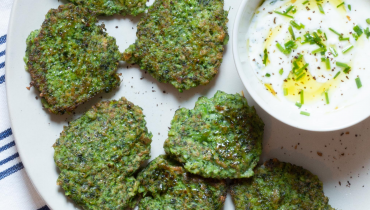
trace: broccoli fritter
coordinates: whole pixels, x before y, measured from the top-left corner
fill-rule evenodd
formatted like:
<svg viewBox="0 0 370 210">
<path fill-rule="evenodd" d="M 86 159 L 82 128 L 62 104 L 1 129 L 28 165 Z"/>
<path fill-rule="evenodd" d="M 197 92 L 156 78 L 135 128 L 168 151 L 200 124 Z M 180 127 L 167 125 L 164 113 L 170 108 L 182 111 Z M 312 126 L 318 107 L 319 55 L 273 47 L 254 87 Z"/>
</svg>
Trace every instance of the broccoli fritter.
<svg viewBox="0 0 370 210">
<path fill-rule="evenodd" d="M 227 192 L 226 182 L 222 180 L 207 179 L 186 172 L 180 164 L 175 162 L 164 155 L 161 155 L 155 159 L 141 172 L 139 174 L 137 179 L 140 183 L 138 191 L 143 198 L 139 204 L 139 209 L 152 210 L 160 210 L 164 209 L 169 210 L 176 210 L 180 209 L 187 210 L 196 210 L 200 209 L 205 210 L 216 210 L 221 209 L 225 200 Z"/>
<path fill-rule="evenodd" d="M 156 0 L 153 5 L 149 7 L 148 13 L 144 15 L 138 25 L 136 42 L 129 47 L 123 54 L 123 59 L 130 63 L 136 63 L 140 65 L 140 68 L 147 71 L 160 82 L 172 84 L 181 92 L 195 86 L 208 84 L 217 73 L 222 61 L 224 46 L 228 41 L 227 25 L 228 20 L 227 16 L 228 12 L 223 10 L 224 0 Z"/>
<path fill-rule="evenodd" d="M 61 172 L 56 183 L 64 189 L 66 195 L 85 209 L 124 209 L 135 205 L 135 195 L 137 194 L 138 184 L 133 175 L 138 169 L 141 163 L 150 158 L 150 146 L 152 135 L 147 129 L 142 109 L 123 98 L 117 101 L 105 101 L 97 104 L 79 118 L 71 122 L 66 126 L 54 145 L 55 152 L 54 157 L 55 163 Z"/>
<path fill-rule="evenodd" d="M 89 9 L 95 12 L 99 15 L 112 15 L 117 14 L 126 15 L 130 14 L 135 16 L 146 11 L 146 0 L 68 0 L 71 2 L 77 5 L 79 5 Z"/>
<path fill-rule="evenodd" d="M 32 80 L 31 85 L 34 85 L 40 92 L 43 106 L 51 112 L 57 114 L 62 114 L 73 111 L 76 107 L 102 91 L 108 92 L 120 85 L 120 80 L 116 72 L 121 55 L 119 51 L 114 38 L 107 35 L 104 25 L 96 26 L 97 20 L 93 12 L 87 9 L 81 7 L 77 7 L 72 4 L 62 5 L 57 9 L 52 9 L 48 12 L 40 30 L 32 31 L 27 40 L 27 47 L 25 61 Z"/>
<path fill-rule="evenodd" d="M 255 169 L 255 175 L 249 179 L 234 180 L 231 186 L 231 192 L 232 198 L 237 210 L 297 210 L 295 209 L 308 210 L 314 209 L 317 210 L 333 210 L 333 208 L 328 204 L 329 200 L 324 194 L 323 189 L 323 185 L 317 176 L 306 170 L 301 167 L 288 163 L 280 162 L 276 159 L 271 159 Z"/>
<path fill-rule="evenodd" d="M 200 97 L 192 110 L 184 108 L 177 110 L 171 123 L 171 127 L 168 133 L 168 138 L 163 145 L 166 153 L 176 160 L 184 164 L 184 168 L 189 172 L 200 175 L 204 177 L 217 178 L 244 178 L 253 176 L 253 168 L 256 166 L 262 151 L 262 141 L 264 129 L 264 123 L 256 113 L 255 108 L 248 106 L 247 100 L 239 94 L 227 94 L 219 90 L 212 98 Z"/>
</svg>

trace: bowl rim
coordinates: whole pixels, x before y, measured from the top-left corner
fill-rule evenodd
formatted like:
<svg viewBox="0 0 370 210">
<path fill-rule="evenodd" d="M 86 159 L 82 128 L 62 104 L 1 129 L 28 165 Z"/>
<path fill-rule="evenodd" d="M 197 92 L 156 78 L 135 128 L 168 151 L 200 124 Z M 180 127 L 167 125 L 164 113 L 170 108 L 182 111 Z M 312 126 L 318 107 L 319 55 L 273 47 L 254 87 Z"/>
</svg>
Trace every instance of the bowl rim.
<svg viewBox="0 0 370 210">
<path fill-rule="evenodd" d="M 288 118 L 281 117 L 274 112 L 259 96 L 254 89 L 249 83 L 245 77 L 243 77 L 242 71 L 243 69 L 238 52 L 238 32 L 243 12 L 248 2 L 254 0 L 243 0 L 240 5 L 237 12 L 233 26 L 232 37 L 232 49 L 234 61 L 239 76 L 243 84 L 248 92 L 256 103 L 265 111 L 271 116 L 281 122 L 292 127 L 297 128 L 303 130 L 317 132 L 327 132 L 336 131 L 348 128 L 357 124 L 365 120 L 370 116 L 370 111 L 368 114 L 364 114 L 363 116 L 351 121 L 341 124 L 341 126 L 331 127 L 314 128 L 307 126 L 303 126 L 295 124 L 287 119 Z M 265 0 L 258 0 L 262 2 Z"/>
</svg>

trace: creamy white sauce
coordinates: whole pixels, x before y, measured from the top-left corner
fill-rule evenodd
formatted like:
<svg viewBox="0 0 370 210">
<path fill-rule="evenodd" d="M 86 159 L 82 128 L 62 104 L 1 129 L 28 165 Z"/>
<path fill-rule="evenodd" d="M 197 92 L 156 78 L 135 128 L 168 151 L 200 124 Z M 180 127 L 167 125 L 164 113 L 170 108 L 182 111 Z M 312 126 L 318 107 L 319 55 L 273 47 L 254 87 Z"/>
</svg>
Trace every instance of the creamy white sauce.
<svg viewBox="0 0 370 210">
<path fill-rule="evenodd" d="M 337 8 L 342 1 L 337 0 L 321 1 L 325 14 L 320 13 L 316 0 L 310 0 L 308 4 L 302 5 L 307 0 L 266 0 L 256 12 L 249 28 L 247 45 L 249 59 L 253 69 L 263 85 L 267 84 L 274 90 L 265 90 L 276 94 L 277 100 L 286 102 L 287 106 L 298 109 L 294 102 L 300 102 L 299 97 L 300 88 L 304 89 L 305 102 L 300 110 L 312 113 L 325 113 L 335 111 L 355 103 L 363 98 L 370 96 L 370 41 L 364 33 L 356 42 L 351 33 L 355 33 L 353 27 L 358 24 L 363 30 L 370 26 L 366 21 L 370 16 L 370 1 L 366 0 L 349 1 L 352 9 L 348 10 L 348 4 Z M 288 29 L 291 20 L 305 25 L 304 29 L 299 30 L 293 27 L 295 36 L 304 39 L 304 35 L 308 32 L 311 34 L 319 29 L 323 32 L 320 36 L 328 49 L 324 57 L 320 53 L 314 54 L 310 53 L 320 47 L 316 45 L 302 44 L 297 40 L 298 47 L 287 56 L 276 47 L 277 41 L 282 45 L 292 39 Z M 309 64 L 307 69 L 309 74 L 316 79 L 307 83 L 308 76 L 303 84 L 296 87 L 289 86 L 288 96 L 284 96 L 284 88 L 288 88 L 285 81 L 292 70 L 292 59 L 299 54 L 304 55 L 304 61 Z M 275 13 L 274 11 L 284 12 L 291 5 L 295 5 L 296 13 L 287 13 L 295 18 L 288 18 Z M 345 63 L 352 67 L 349 74 L 343 73 L 344 68 L 336 66 L 336 61 Z M 343 37 L 349 37 L 350 41 L 339 41 L 338 35 L 330 32 L 329 27 L 343 34 Z M 331 69 L 327 70 L 325 63 L 321 61 L 321 57 L 330 58 Z M 266 66 L 263 64 L 264 50 L 268 50 L 268 62 Z M 338 53 L 337 58 L 329 51 L 329 47 L 334 47 Z M 361 80 L 362 88 L 358 89 L 355 80 L 358 76 Z M 328 90 L 330 103 L 326 104 L 324 90 Z M 344 55 L 342 50 L 351 45 L 355 47 Z M 332 78 L 341 70 L 340 74 L 336 79 Z M 283 75 L 278 74 L 280 69 L 284 71 Z M 323 38 L 325 33 L 328 39 Z M 272 76 L 266 77 L 267 73 Z"/>
</svg>

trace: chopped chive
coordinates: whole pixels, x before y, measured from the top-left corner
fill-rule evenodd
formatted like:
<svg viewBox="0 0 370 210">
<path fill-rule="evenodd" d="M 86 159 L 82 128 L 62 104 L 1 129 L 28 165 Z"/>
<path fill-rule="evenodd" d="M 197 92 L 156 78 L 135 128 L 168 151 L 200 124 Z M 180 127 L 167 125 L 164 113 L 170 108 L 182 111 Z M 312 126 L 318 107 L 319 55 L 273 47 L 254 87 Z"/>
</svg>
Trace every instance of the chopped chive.
<svg viewBox="0 0 370 210">
<path fill-rule="evenodd" d="M 329 49 L 335 58 L 336 56 L 337 58 L 338 54 L 337 51 L 332 47 L 329 48 Z"/>
<path fill-rule="evenodd" d="M 359 37 L 363 34 L 363 31 L 357 24 L 353 29 L 357 34 Z"/>
<path fill-rule="evenodd" d="M 263 63 L 266 67 L 267 64 L 268 58 L 268 53 L 266 48 L 264 51 L 264 56 Z"/>
<path fill-rule="evenodd" d="M 279 50 L 283 53 L 286 54 L 290 54 L 283 48 L 285 47 L 282 47 L 280 43 L 277 43 L 276 45 Z"/>
<path fill-rule="evenodd" d="M 355 46 L 351 45 L 347 47 L 342 51 L 343 53 L 344 54 L 350 51 L 350 50 Z"/>
<path fill-rule="evenodd" d="M 304 73 L 302 74 L 296 78 L 296 81 L 298 81 L 306 75 L 306 73 Z"/>
<path fill-rule="evenodd" d="M 334 75 L 334 79 L 335 79 L 339 76 L 341 72 L 339 70 L 335 76 Z"/>
<path fill-rule="evenodd" d="M 325 93 L 326 103 L 329 104 L 330 103 L 329 99 L 328 90 L 326 90 Z"/>
<path fill-rule="evenodd" d="M 301 23 L 300 25 L 301 29 L 304 29 L 305 27 L 305 25 Z"/>
<path fill-rule="evenodd" d="M 268 73 L 267 72 L 265 76 L 267 77 L 269 77 L 272 76 Z"/>
<path fill-rule="evenodd" d="M 339 40 L 342 41 L 349 41 L 350 40 L 349 37 L 345 38 L 341 37 L 339 37 Z"/>
<path fill-rule="evenodd" d="M 279 74 L 282 75 L 284 73 L 283 68 L 279 70 Z"/>
<path fill-rule="evenodd" d="M 317 30 L 319 34 L 322 34 L 322 30 L 320 29 Z"/>
<path fill-rule="evenodd" d="M 289 22 L 291 23 L 290 24 L 295 28 L 299 30 L 302 28 L 302 27 L 293 20 Z"/>
<path fill-rule="evenodd" d="M 346 3 L 343 2 L 336 7 L 338 8 Z"/>
<path fill-rule="evenodd" d="M 366 21 L 369 25 L 370 23 L 370 18 L 366 19 Z"/>
<path fill-rule="evenodd" d="M 307 63 L 300 69 L 304 70 L 310 65 Z"/>
<path fill-rule="evenodd" d="M 310 64 L 306 64 L 295 73 L 297 76 L 301 74 L 309 65 Z M 301 77 L 299 77 L 299 79 L 297 78 L 298 81 Z"/>
<path fill-rule="evenodd" d="M 326 67 L 328 70 L 331 69 L 331 66 L 329 58 L 327 58 L 325 59 Z"/>
<path fill-rule="evenodd" d="M 283 89 L 284 95 L 285 96 L 289 95 L 288 94 L 288 89 L 286 88 Z"/>
<path fill-rule="evenodd" d="M 293 64 L 296 69 L 300 68 L 299 67 L 296 60 L 295 62 L 294 60 Z"/>
<path fill-rule="evenodd" d="M 366 36 L 368 40 L 370 36 L 370 31 L 368 26 L 364 31 L 364 32 Z"/>
<path fill-rule="evenodd" d="M 348 5 L 348 8 L 351 12 L 351 5 Z"/>
<path fill-rule="evenodd" d="M 297 39 L 295 37 L 295 36 L 294 32 L 291 25 L 290 27 L 289 25 L 289 29 L 288 27 L 289 32 L 291 35 L 293 40 Z"/>
<path fill-rule="evenodd" d="M 324 62 L 326 61 L 326 58 L 322 57 L 324 58 L 321 58 L 321 61 Z"/>
<path fill-rule="evenodd" d="M 362 87 L 362 83 L 359 77 L 355 79 L 358 90 L 359 89 Z"/>
<path fill-rule="evenodd" d="M 287 14 L 277 11 L 274 12 L 276 13 L 283 16 L 290 18 L 294 19 L 293 18 L 293 16 Z"/>
<path fill-rule="evenodd" d="M 301 75 L 301 74 L 303 71 L 303 69 L 301 69 L 296 71 L 293 73 L 297 76 Z"/>
<path fill-rule="evenodd" d="M 358 40 L 359 36 L 358 37 L 357 33 L 352 33 L 352 35 L 356 41 Z"/>
<path fill-rule="evenodd" d="M 300 108 L 302 107 L 302 104 L 298 102 L 297 101 L 295 105 Z"/>
<path fill-rule="evenodd" d="M 317 42 L 321 42 L 321 38 L 319 36 L 316 32 L 313 32 L 314 38 L 315 36 L 315 41 Z"/>
<path fill-rule="evenodd" d="M 288 55 L 292 50 L 292 49 L 296 49 L 298 47 L 294 41 L 291 40 L 289 41 L 288 42 L 284 44 L 285 48 L 285 49 Z"/>
<path fill-rule="evenodd" d="M 321 47 L 322 48 L 315 49 L 317 50 L 312 51 L 313 54 L 321 52 L 326 51 L 326 49 Z"/>
<path fill-rule="evenodd" d="M 336 65 L 339 67 L 348 68 L 349 66 L 347 64 L 340 62 L 336 62 Z"/>
<path fill-rule="evenodd" d="M 300 60 L 304 57 L 302 56 L 304 55 L 300 54 L 297 59 L 297 61 L 302 61 Z"/>
<path fill-rule="evenodd" d="M 325 14 L 325 12 L 321 4 L 317 4 L 317 5 L 319 9 L 322 14 Z"/>
<path fill-rule="evenodd" d="M 307 4 L 308 2 L 309 4 L 309 0 L 307 0 L 303 2 L 303 5 Z"/>
<path fill-rule="evenodd" d="M 324 33 L 325 39 L 328 40 L 326 33 Z"/>
<path fill-rule="evenodd" d="M 337 35 L 341 37 L 342 37 L 342 34 L 341 34 L 333 29 L 331 28 L 328 29 Z"/>
<path fill-rule="evenodd" d="M 310 116 L 310 113 L 302 111 L 300 113 L 301 115 Z"/>
<path fill-rule="evenodd" d="M 294 7 L 293 5 L 290 5 L 284 13 L 286 14 L 290 12 Z"/>
<path fill-rule="evenodd" d="M 303 104 L 304 104 L 304 90 L 302 89 L 300 93 L 300 103 Z"/>
<path fill-rule="evenodd" d="M 343 72 L 347 74 L 350 72 L 351 68 L 352 67 L 348 67 L 344 69 Z"/>
</svg>

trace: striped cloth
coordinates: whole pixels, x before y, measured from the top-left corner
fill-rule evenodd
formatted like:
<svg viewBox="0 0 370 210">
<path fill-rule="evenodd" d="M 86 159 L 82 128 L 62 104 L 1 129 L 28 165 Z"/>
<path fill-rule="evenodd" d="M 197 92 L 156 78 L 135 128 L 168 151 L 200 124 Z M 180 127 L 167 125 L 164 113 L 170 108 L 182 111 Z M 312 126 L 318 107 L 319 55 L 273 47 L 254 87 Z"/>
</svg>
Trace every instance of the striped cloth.
<svg viewBox="0 0 370 210">
<path fill-rule="evenodd" d="M 10 127 L 10 123 L 6 99 L 6 89 L 5 84 L 6 80 L 5 69 L 6 44 L 8 24 L 13 1 L 14 0 L 0 0 L 0 210 L 49 210 L 44 201 L 40 197 L 33 187 L 25 171 L 16 148 L 14 139 L 12 135 L 12 130 Z"/>
</svg>

